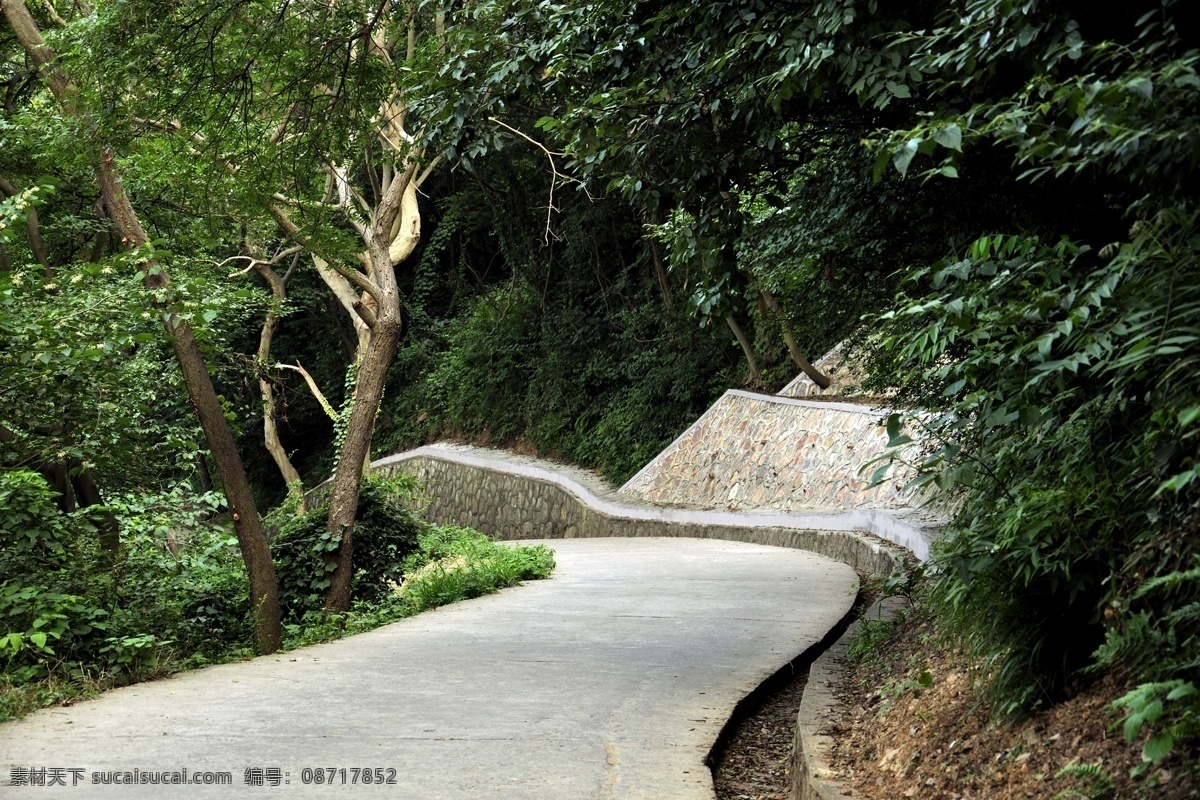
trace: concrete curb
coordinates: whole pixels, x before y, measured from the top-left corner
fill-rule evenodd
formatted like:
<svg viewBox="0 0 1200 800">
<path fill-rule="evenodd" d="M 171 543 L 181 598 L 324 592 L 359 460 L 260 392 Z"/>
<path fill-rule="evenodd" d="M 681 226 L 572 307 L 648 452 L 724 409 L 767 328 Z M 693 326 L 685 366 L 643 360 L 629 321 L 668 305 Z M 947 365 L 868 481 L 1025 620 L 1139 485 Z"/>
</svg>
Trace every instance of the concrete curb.
<svg viewBox="0 0 1200 800">
<path fill-rule="evenodd" d="M 861 587 L 855 603 L 836 624 L 832 626 L 822 639 L 807 648 L 768 677 L 739 701 L 722 727 L 706 759 L 706 764 L 715 772 L 728 748 L 731 739 L 744 720 L 754 715 L 776 691 L 796 678 L 798 674 L 809 673 L 816 660 L 845 637 L 854 623 L 862 618 L 860 605 L 861 597 Z"/>
<path fill-rule="evenodd" d="M 834 737 L 821 732 L 829 722 L 841 713 L 842 705 L 832 690 L 846 672 L 842 662 L 846 648 L 856 632 L 850 624 L 835 643 L 822 652 L 812 663 L 802 696 L 792 748 L 791 793 L 793 800 L 852 800 L 851 794 L 828 763 Z M 909 604 L 904 598 L 891 597 L 878 600 L 860 619 L 891 619 Z"/>
</svg>

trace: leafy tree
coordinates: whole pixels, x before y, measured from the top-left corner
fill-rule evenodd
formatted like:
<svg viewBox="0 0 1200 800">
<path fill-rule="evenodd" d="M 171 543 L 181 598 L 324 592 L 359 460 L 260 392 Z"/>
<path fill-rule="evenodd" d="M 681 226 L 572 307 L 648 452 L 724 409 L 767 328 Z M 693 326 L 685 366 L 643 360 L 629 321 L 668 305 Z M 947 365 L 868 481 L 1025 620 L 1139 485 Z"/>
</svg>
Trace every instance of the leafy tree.
<svg viewBox="0 0 1200 800">
<path fill-rule="evenodd" d="M 154 307 L 159 311 L 222 479 L 250 580 L 256 619 L 256 638 L 262 652 L 272 652 L 278 647 L 280 636 L 278 594 L 269 553 L 254 500 L 240 460 L 234 440 L 207 371 L 203 357 L 189 321 L 171 309 L 172 291 L 164 262 L 157 257 L 138 216 L 122 186 L 114 152 L 102 141 L 90 142 L 96 154 L 97 179 L 105 210 L 127 246 L 137 251 L 137 262 L 144 285 L 155 295 Z M 68 118 L 86 123 L 87 113 L 72 77 L 61 68 L 54 50 L 46 44 L 37 25 L 24 3 L 19 0 L 4 3 L 4 14 L 14 34 Z"/>
<path fill-rule="evenodd" d="M 913 91 L 930 113 L 915 127 L 887 133 L 880 164 L 943 178 L 967 175 L 979 150 L 1009 153 L 1017 180 L 1077 194 L 1069 213 L 1048 214 L 1038 226 L 999 228 L 917 275 L 888 322 L 880 353 L 910 401 L 941 412 L 924 422 L 930 442 L 920 480 L 964 491 L 965 503 L 942 548 L 943 569 L 933 588 L 951 621 L 992 665 L 998 704 L 1015 711 L 1060 697 L 1086 669 L 1115 668 L 1159 687 L 1138 697 L 1165 696 L 1193 722 L 1198 716 L 1191 692 L 1173 690 L 1197 681 L 1194 598 L 1196 409 L 1200 394 L 1191 365 L 1197 352 L 1195 163 L 1198 102 L 1197 53 L 1177 3 L 1126 7 L 1116 19 L 1064 4 L 1026 5 L 979 1 L 947 11 L 933 26 L 897 37 L 913 53 Z M 1150 758 L 1166 755 L 1160 738 Z"/>
</svg>

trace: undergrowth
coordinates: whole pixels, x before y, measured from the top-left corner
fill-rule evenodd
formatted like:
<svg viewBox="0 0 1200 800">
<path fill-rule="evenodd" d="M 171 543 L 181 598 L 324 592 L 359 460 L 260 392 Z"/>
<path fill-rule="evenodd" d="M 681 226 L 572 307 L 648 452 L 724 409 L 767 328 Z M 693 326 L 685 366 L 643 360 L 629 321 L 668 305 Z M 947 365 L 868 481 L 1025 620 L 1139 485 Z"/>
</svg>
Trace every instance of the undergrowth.
<svg viewBox="0 0 1200 800">
<path fill-rule="evenodd" d="M 299 620 L 285 625 L 284 649 L 291 649 L 369 630 L 432 608 L 487 594 L 523 581 L 548 577 L 555 565 L 552 551 L 544 545 L 514 546 L 500 544 L 472 528 L 428 525 L 417 537 L 416 546 L 404 560 L 399 582 L 389 584 L 387 592 L 375 600 L 359 599 L 353 602 L 351 610 L 343 614 L 327 615 L 315 610 L 308 611 Z"/>
<path fill-rule="evenodd" d="M 14 719 L 41 707 L 78 701 L 110 688 L 212 664 L 245 659 L 254 655 L 247 582 L 235 539 L 221 519 L 224 498 L 180 485 L 165 493 L 115 498 L 108 507 L 121 523 L 121 551 L 102 552 L 91 511 L 61 513 L 45 480 L 35 472 L 0 473 L 0 721 Z M 471 529 L 424 524 L 411 510 L 416 484 L 409 478 L 365 480 L 356 531 L 352 610 L 340 615 L 323 615 L 317 602 L 328 577 L 321 555 L 328 550 L 323 508 L 297 518 L 285 507 L 267 518 L 282 525 L 273 542 L 283 605 L 287 610 L 285 647 L 292 648 L 360 632 L 431 608 L 549 575 L 555 564 L 549 548 L 502 545 Z"/>
</svg>

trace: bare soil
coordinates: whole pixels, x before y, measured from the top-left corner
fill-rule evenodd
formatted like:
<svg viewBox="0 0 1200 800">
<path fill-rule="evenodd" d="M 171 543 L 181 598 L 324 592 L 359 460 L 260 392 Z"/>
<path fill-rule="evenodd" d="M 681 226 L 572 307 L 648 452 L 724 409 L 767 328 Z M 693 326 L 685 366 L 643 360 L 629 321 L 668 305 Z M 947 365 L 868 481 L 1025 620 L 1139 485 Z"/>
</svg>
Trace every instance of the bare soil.
<svg viewBox="0 0 1200 800">
<path fill-rule="evenodd" d="M 825 731 L 835 738 L 832 766 L 840 772 L 849 795 L 867 800 L 927 799 L 932 800 L 1065 800 L 1077 798 L 1180 800 L 1200 797 L 1199 752 L 1174 754 L 1135 781 L 1129 774 L 1141 761 L 1141 742 L 1126 743 L 1110 704 L 1131 688 L 1111 676 L 1092 684 L 1068 700 L 1044 712 L 1017 722 L 993 722 L 979 685 L 979 668 L 938 641 L 929 620 L 910 612 L 862 663 L 850 662 L 838 694 L 845 705 L 842 718 Z M 803 676 L 784 686 L 737 729 L 714 775 L 719 800 L 778 800 L 789 797 L 790 749 L 803 682 Z"/>
</svg>

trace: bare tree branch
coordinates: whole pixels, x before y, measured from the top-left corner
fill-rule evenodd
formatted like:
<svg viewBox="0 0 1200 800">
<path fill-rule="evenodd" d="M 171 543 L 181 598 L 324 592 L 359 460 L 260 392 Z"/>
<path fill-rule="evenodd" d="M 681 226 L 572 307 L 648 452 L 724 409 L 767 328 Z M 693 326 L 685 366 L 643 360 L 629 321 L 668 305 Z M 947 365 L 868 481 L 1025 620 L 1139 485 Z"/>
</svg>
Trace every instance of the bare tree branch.
<svg viewBox="0 0 1200 800">
<path fill-rule="evenodd" d="M 41 5 L 54 23 L 61 27 L 64 27 L 69 23 L 57 13 L 52 0 L 42 0 Z"/>
<path fill-rule="evenodd" d="M 418 189 L 421 187 L 434 170 L 444 159 L 444 153 L 438 153 L 431 159 L 415 182 Z"/>
<path fill-rule="evenodd" d="M 247 255 L 238 255 L 227 258 L 217 264 L 219 268 L 233 260 L 246 260 L 250 263 L 245 269 L 230 274 L 229 277 L 234 277 L 245 274 L 252 270 L 264 265 L 269 266 L 276 265 L 289 255 L 297 254 L 304 249 L 303 245 L 298 244 L 281 251 L 269 259 L 261 259 Z"/>
<path fill-rule="evenodd" d="M 297 359 L 295 366 L 290 365 L 280 362 L 274 366 L 279 369 L 287 369 L 300 373 L 309 387 L 311 392 L 321 405 L 324 410 L 329 417 L 336 422 L 339 418 L 337 413 L 333 408 L 321 391 L 312 377 L 302 366 Z"/>
<path fill-rule="evenodd" d="M 541 143 L 526 134 L 494 117 L 488 117 L 489 121 L 509 131 L 539 148 L 547 156 L 550 166 L 551 174 L 544 239 L 545 246 L 549 246 L 551 237 L 559 239 L 553 232 L 551 227 L 552 215 L 557 210 L 554 204 L 554 194 L 557 180 L 564 184 L 573 183 L 583 188 L 590 201 L 594 198 L 587 191 L 584 182 L 564 174 L 558 171 L 554 160 L 555 156 L 563 156 L 563 153 L 551 151 Z"/>
</svg>

